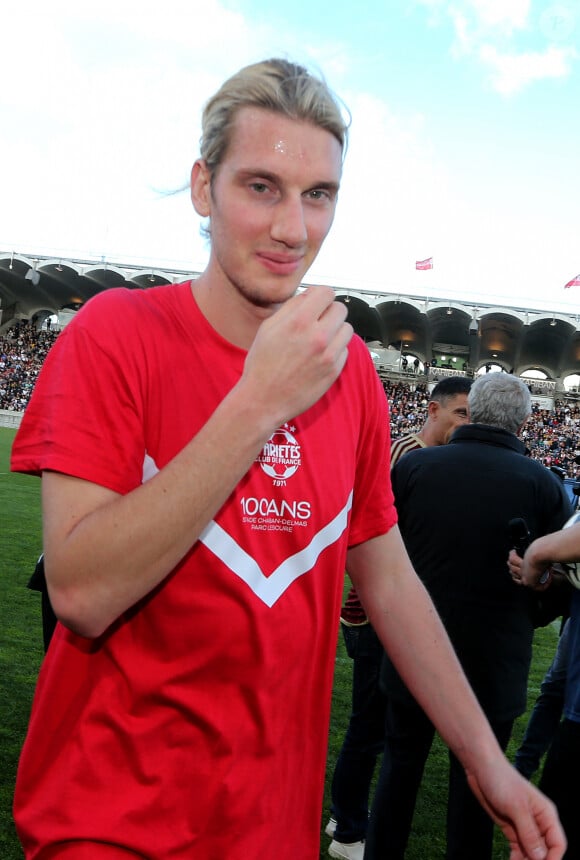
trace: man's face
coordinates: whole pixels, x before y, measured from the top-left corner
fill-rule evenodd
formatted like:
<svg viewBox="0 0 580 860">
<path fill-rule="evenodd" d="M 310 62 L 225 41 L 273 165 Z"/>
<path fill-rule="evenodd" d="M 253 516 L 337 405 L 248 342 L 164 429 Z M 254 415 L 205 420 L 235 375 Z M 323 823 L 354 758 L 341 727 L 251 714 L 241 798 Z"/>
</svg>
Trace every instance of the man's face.
<svg viewBox="0 0 580 860">
<path fill-rule="evenodd" d="M 228 288 L 232 288 L 245 300 L 258 307 L 269 308 L 285 301 L 293 295 L 316 256 L 333 221 L 342 167 L 342 155 L 339 143 L 331 133 L 314 125 L 262 109 L 245 107 L 239 110 L 235 119 L 228 148 L 211 181 L 206 169 L 204 194 L 205 208 L 194 200 L 198 213 L 210 217 L 211 243 L 210 271 Z"/>
<path fill-rule="evenodd" d="M 436 408 L 434 417 L 436 421 L 438 444 L 447 444 L 452 434 L 457 427 L 469 423 L 468 402 L 468 394 L 461 393 L 447 398 L 444 403 L 435 402 Z"/>
</svg>

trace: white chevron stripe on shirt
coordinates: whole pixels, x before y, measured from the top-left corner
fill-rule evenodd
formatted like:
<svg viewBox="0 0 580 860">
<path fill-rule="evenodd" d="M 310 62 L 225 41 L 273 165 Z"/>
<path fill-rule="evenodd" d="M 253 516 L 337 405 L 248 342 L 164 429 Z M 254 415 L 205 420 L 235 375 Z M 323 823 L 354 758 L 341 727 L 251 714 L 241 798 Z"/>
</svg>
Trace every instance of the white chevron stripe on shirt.
<svg viewBox="0 0 580 860">
<path fill-rule="evenodd" d="M 271 608 L 295 580 L 312 569 L 321 553 L 341 536 L 347 524 L 349 512 L 352 506 L 353 493 L 351 492 L 345 505 L 335 518 L 318 532 L 304 549 L 286 559 L 266 578 L 259 565 L 222 527 L 212 520 L 200 535 L 199 540 L 235 574 L 243 580 L 260 600 Z"/>
</svg>

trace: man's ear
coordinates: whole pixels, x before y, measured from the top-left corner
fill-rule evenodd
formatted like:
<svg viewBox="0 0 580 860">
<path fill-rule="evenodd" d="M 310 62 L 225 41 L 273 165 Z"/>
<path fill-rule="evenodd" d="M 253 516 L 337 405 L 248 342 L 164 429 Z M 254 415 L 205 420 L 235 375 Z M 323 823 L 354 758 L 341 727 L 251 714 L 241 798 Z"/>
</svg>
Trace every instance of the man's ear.
<svg viewBox="0 0 580 860">
<path fill-rule="evenodd" d="M 190 192 L 193 205 L 198 215 L 202 217 L 209 217 L 211 214 L 211 175 L 206 163 L 203 159 L 197 159 L 194 164 L 191 171 Z"/>
<path fill-rule="evenodd" d="M 428 402 L 428 417 L 435 418 L 439 410 L 440 405 L 438 401 L 432 400 Z"/>
</svg>

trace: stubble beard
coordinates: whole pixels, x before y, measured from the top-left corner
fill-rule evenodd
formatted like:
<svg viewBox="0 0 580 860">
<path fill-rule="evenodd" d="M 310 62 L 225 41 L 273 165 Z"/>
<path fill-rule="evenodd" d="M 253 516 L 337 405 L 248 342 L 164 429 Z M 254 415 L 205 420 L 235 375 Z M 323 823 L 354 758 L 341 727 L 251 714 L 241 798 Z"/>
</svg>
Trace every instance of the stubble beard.
<svg viewBox="0 0 580 860">
<path fill-rule="evenodd" d="M 279 299 L 275 299 L 267 294 L 268 289 L 263 287 L 254 287 L 246 282 L 235 278 L 229 277 L 230 284 L 237 294 L 254 307 L 261 310 L 276 309 L 290 299 L 297 292 L 298 284 L 291 288 L 289 284 L 288 289 L 292 291 L 287 293 Z"/>
</svg>

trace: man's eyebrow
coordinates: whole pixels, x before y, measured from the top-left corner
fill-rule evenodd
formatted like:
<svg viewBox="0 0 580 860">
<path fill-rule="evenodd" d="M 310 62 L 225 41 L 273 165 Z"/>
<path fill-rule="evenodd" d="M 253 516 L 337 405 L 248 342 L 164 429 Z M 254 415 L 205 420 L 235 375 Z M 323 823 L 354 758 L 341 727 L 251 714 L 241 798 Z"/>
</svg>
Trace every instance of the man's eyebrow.
<svg viewBox="0 0 580 860">
<path fill-rule="evenodd" d="M 323 181 L 315 183 L 310 187 L 313 189 L 321 189 L 331 191 L 335 193 L 338 193 L 340 187 L 338 182 L 328 181 Z"/>
<path fill-rule="evenodd" d="M 244 168 L 237 171 L 237 175 L 243 178 L 259 177 L 273 182 L 279 182 L 280 178 L 277 174 L 263 169 L 259 167 L 251 167 L 247 168 Z"/>
</svg>

